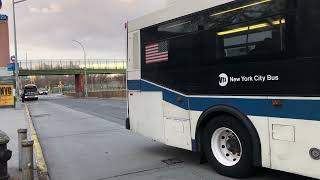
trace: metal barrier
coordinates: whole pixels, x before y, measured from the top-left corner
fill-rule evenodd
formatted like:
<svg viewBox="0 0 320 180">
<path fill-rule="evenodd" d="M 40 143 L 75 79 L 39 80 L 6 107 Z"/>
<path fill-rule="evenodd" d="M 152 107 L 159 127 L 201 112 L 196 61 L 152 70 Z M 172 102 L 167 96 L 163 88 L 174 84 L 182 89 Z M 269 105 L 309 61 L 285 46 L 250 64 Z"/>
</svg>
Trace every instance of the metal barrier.
<svg viewBox="0 0 320 180">
<path fill-rule="evenodd" d="M 127 65 L 126 60 L 116 59 L 87 59 L 89 60 L 85 61 L 82 59 L 64 59 L 60 60 L 56 59 L 52 60 L 46 59 L 42 59 L 44 60 L 25 60 L 19 61 L 19 69 L 22 70 L 55 70 L 76 69 L 85 69 L 85 67 L 88 69 L 126 69 Z"/>
</svg>

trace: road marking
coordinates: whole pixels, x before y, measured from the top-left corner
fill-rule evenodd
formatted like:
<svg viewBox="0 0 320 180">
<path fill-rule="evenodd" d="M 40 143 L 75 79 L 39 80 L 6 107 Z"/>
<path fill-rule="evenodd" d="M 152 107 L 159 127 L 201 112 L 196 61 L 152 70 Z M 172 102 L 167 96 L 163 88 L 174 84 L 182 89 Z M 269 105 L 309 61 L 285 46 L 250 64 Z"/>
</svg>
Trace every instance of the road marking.
<svg viewBox="0 0 320 180">
<path fill-rule="evenodd" d="M 39 141 L 37 134 L 34 127 L 33 123 L 28 106 L 25 103 L 25 108 L 26 116 L 28 120 L 29 126 L 31 131 L 31 135 L 34 142 L 34 146 L 36 159 L 37 166 L 39 173 L 40 178 L 45 180 L 49 180 L 48 172 L 46 163 L 44 157 L 42 149 L 40 144 Z"/>
</svg>

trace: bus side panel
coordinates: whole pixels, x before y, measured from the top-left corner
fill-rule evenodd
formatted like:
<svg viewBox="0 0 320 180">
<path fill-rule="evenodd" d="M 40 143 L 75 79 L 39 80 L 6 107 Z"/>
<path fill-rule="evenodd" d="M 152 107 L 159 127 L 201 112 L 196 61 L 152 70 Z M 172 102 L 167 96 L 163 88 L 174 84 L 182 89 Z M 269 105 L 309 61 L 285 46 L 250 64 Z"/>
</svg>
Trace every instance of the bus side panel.
<svg viewBox="0 0 320 180">
<path fill-rule="evenodd" d="M 190 122 L 191 126 L 191 137 L 194 141 L 196 138 L 196 132 L 197 124 L 201 115 L 204 112 L 200 111 L 190 111 L 190 120 L 191 124 Z"/>
<path fill-rule="evenodd" d="M 269 122 L 268 117 L 258 116 L 248 116 L 248 118 L 249 118 L 256 129 L 258 133 L 260 141 L 261 147 L 261 159 L 262 167 L 269 168 L 271 167 L 270 158 L 270 148 L 269 129 Z"/>
<path fill-rule="evenodd" d="M 164 117 L 165 128 L 166 144 L 172 146 L 188 150 L 192 150 L 192 143 L 190 131 L 190 119 L 189 110 L 184 109 L 164 101 L 163 103 L 164 111 L 163 117 Z"/>
<path fill-rule="evenodd" d="M 311 177 L 318 178 L 320 177 L 320 164 L 319 160 L 315 160 L 311 158 L 310 153 L 311 148 L 320 148 L 320 142 L 318 137 L 320 137 L 320 125 L 319 121 L 311 121 L 299 119 L 277 118 L 270 117 L 270 123 L 269 128 L 272 133 L 270 133 L 271 145 L 271 157 L 272 169 L 284 171 Z"/>
<path fill-rule="evenodd" d="M 137 133 L 160 142 L 165 143 L 164 124 L 163 118 L 162 97 L 162 92 L 129 92 L 129 109 L 130 127 L 133 132 Z"/>
<path fill-rule="evenodd" d="M 247 117 L 251 120 L 251 121 L 255 127 L 258 133 L 260 139 L 261 147 L 261 151 L 262 167 L 269 168 L 271 167 L 270 160 L 270 149 L 269 134 L 268 117 L 250 116 Z M 192 111 L 190 112 L 191 126 L 191 135 L 193 140 L 195 140 L 196 130 L 197 124 L 200 117 L 203 112 L 199 111 Z"/>
</svg>

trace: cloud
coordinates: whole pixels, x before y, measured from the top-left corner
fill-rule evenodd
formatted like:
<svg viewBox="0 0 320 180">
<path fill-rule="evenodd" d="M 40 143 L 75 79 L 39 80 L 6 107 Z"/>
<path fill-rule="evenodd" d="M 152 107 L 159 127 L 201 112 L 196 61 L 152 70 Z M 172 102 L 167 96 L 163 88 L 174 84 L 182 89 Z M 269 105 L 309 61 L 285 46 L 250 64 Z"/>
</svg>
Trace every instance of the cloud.
<svg viewBox="0 0 320 180">
<path fill-rule="evenodd" d="M 73 58 L 78 58 L 82 57 L 82 52 L 80 48 L 73 45 L 72 40 L 74 39 L 82 42 L 85 46 L 88 53 L 88 58 L 124 58 L 126 55 L 126 31 L 124 27 L 125 22 L 136 18 L 162 8 L 166 5 L 166 0 L 30 0 L 20 4 L 16 7 L 17 17 L 17 31 L 18 41 L 19 59 L 24 59 L 26 52 L 28 52 L 28 59 Z M 10 1 L 6 0 L 5 5 L 6 9 L 4 11 L 11 17 Z M 11 51 L 13 54 L 13 38 L 11 33 Z M 12 33 L 12 18 L 10 22 L 11 31 Z"/>
<path fill-rule="evenodd" d="M 62 13 L 64 10 L 62 6 L 60 4 L 56 3 L 51 3 L 46 7 L 29 7 L 29 11 L 32 13 Z"/>
<path fill-rule="evenodd" d="M 131 3 L 132 3 L 136 0 L 120 0 L 120 2 Z"/>
</svg>

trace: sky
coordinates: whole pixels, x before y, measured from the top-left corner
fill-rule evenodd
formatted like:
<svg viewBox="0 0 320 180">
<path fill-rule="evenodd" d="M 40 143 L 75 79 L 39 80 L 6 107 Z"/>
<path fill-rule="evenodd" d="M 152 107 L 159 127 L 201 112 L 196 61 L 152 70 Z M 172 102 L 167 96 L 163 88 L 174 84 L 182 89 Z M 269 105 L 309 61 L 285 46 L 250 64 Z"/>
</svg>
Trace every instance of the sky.
<svg viewBox="0 0 320 180">
<path fill-rule="evenodd" d="M 95 59 L 95 58 L 104 59 L 123 59 L 126 55 L 126 37 L 125 22 L 165 7 L 169 0 L 28 0 L 25 2 L 16 4 L 17 34 L 18 44 L 18 55 L 19 59 L 25 59 L 27 54 L 28 59 L 78 59 L 83 57 L 82 49 L 71 40 L 76 40 L 82 42 L 86 49 L 88 58 Z M 0 14 L 7 14 L 9 17 L 10 41 L 10 50 L 12 55 L 14 51 L 12 13 L 12 8 L 11 0 L 2 0 L 4 7 L 0 10 Z"/>
</svg>

